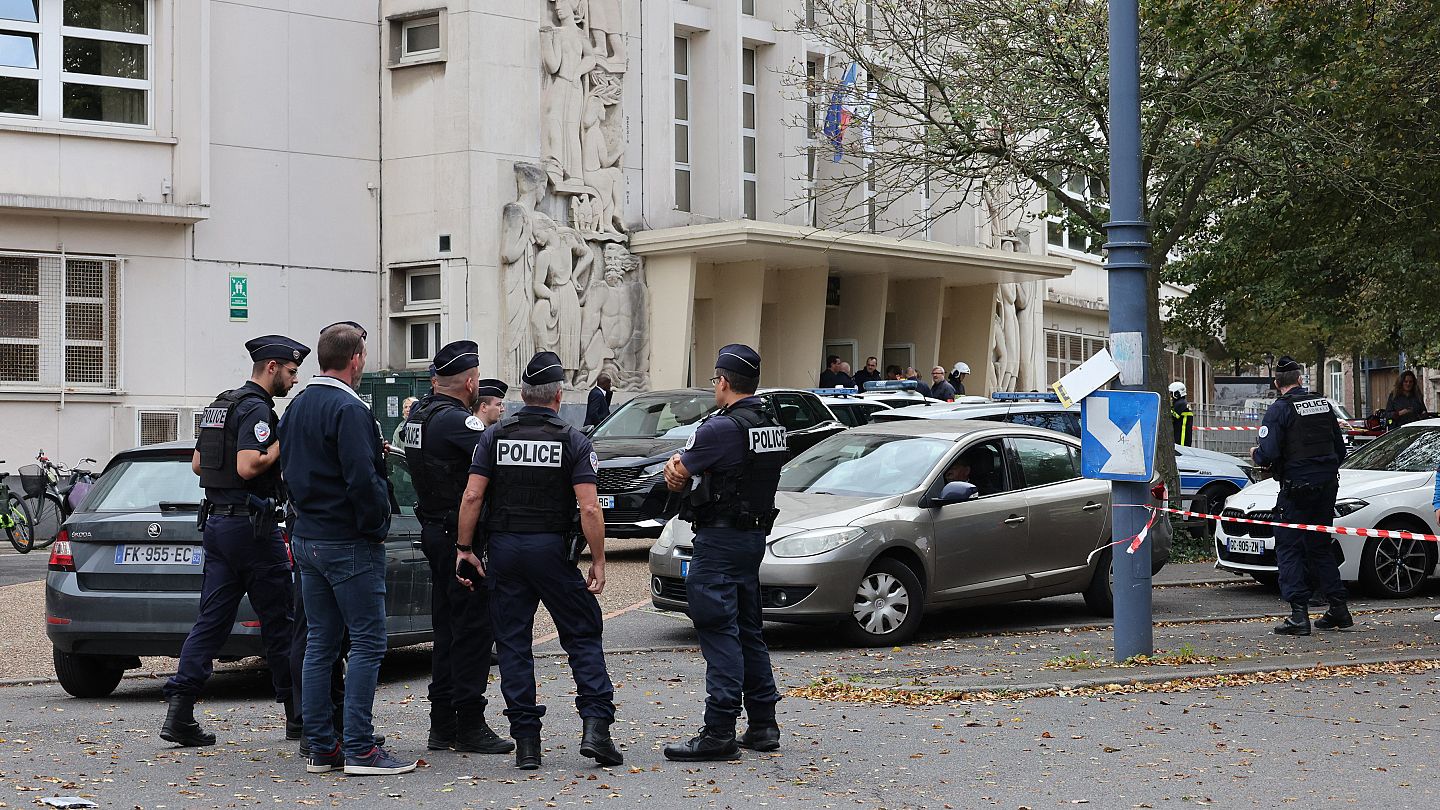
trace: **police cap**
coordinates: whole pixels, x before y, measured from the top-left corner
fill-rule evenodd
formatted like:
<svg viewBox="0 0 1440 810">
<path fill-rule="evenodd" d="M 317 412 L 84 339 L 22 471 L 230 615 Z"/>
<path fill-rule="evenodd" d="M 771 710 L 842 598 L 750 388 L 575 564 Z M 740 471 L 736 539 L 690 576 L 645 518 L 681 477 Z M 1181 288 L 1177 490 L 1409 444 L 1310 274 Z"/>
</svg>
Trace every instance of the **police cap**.
<svg viewBox="0 0 1440 810">
<path fill-rule="evenodd" d="M 500 380 L 496 379 L 482 379 L 478 381 L 477 390 L 477 394 L 481 396 L 490 396 L 499 398 L 503 398 L 508 390 L 507 384 Z"/>
<path fill-rule="evenodd" d="M 1277 373 L 1300 371 L 1303 367 L 1291 357 L 1287 355 L 1279 358 L 1275 367 Z"/>
<path fill-rule="evenodd" d="M 760 356 L 754 349 L 742 344 L 730 344 L 720 348 L 714 368 L 732 371 L 747 377 L 759 377 L 761 360 Z"/>
<path fill-rule="evenodd" d="M 527 366 L 522 376 L 522 382 L 528 385 L 536 386 L 563 381 L 565 375 L 562 362 L 556 353 L 548 351 L 543 351 L 535 354 Z"/>
<path fill-rule="evenodd" d="M 281 335 L 267 335 L 258 337 L 246 342 L 245 347 L 253 362 L 259 362 L 268 360 L 293 361 L 298 365 L 310 354 L 311 350 L 302 344 Z"/>
<path fill-rule="evenodd" d="M 452 376 L 479 366 L 477 342 L 466 340 L 460 340 L 448 344 L 441 348 L 434 358 L 433 365 L 435 374 L 439 376 Z"/>
</svg>

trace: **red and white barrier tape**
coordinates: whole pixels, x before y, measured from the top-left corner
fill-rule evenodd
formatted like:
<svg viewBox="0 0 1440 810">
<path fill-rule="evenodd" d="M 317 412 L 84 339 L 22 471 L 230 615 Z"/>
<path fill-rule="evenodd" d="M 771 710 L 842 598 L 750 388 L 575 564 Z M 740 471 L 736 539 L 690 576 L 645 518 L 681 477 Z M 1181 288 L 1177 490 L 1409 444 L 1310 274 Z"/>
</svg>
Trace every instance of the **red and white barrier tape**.
<svg viewBox="0 0 1440 810">
<path fill-rule="evenodd" d="M 1207 426 L 1203 427 L 1197 426 L 1192 428 L 1194 431 L 1255 431 L 1259 430 L 1259 426 Z"/>
<path fill-rule="evenodd" d="M 1152 510 L 1149 519 L 1137 535 L 1101 546 L 1093 550 L 1087 557 L 1087 564 L 1099 553 L 1113 547 L 1127 544 L 1126 553 L 1134 554 L 1143 543 L 1158 517 L 1158 512 Z"/>
<path fill-rule="evenodd" d="M 1140 505 L 1152 511 L 1152 516 L 1159 511 L 1190 517 L 1216 520 L 1226 522 L 1251 524 L 1354 536 L 1428 541 L 1440 543 L 1440 535 L 1435 535 L 1403 530 L 1393 530 L 1292 523 L 1226 516 L 1164 507 L 1156 507 L 1149 505 Z"/>
</svg>

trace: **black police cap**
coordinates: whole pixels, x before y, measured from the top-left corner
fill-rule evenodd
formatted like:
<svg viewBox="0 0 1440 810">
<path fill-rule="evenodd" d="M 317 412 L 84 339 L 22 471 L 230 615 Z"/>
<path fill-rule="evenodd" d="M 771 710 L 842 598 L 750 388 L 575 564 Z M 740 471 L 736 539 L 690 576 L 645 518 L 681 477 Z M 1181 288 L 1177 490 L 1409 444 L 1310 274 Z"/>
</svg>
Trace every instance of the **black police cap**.
<svg viewBox="0 0 1440 810">
<path fill-rule="evenodd" d="M 535 354 L 527 366 L 522 376 L 522 382 L 534 386 L 563 381 L 564 377 L 564 370 L 560 358 L 553 352 L 543 351 Z"/>
<path fill-rule="evenodd" d="M 502 381 L 497 379 L 482 379 L 478 381 L 477 390 L 477 394 L 481 396 L 489 396 L 503 398 L 506 394 L 508 390 L 508 385 Z"/>
<path fill-rule="evenodd" d="M 441 348 L 434 358 L 434 373 L 439 376 L 452 376 L 478 366 L 479 362 L 477 342 L 468 340 L 463 340 L 450 343 Z"/>
<path fill-rule="evenodd" d="M 1279 358 L 1275 367 L 1276 373 L 1292 372 L 1302 370 L 1302 366 L 1291 357 L 1287 355 Z"/>
<path fill-rule="evenodd" d="M 259 362 L 268 360 L 293 361 L 298 365 L 310 354 L 311 349 L 289 338 L 279 335 L 267 335 L 258 337 L 246 342 L 245 347 L 253 362 Z"/>
<path fill-rule="evenodd" d="M 761 358 L 755 350 L 743 344 L 730 344 L 720 348 L 714 368 L 729 370 L 748 377 L 759 377 Z"/>
</svg>

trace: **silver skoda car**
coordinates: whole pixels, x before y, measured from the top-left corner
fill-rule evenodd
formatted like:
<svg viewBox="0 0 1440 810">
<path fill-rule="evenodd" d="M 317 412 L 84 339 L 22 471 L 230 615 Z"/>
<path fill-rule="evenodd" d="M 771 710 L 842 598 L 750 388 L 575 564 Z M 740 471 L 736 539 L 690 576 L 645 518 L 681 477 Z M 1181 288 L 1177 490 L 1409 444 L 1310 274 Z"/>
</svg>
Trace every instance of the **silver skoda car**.
<svg viewBox="0 0 1440 810">
<path fill-rule="evenodd" d="M 776 504 L 780 511 L 761 567 L 762 603 L 766 620 L 803 623 L 839 623 L 854 644 L 886 647 L 913 637 L 927 608 L 1005 602 L 1081 592 L 1092 611 L 1105 617 L 1113 613 L 1109 549 L 1110 531 L 1108 482 L 1080 478 L 1080 441 L 1062 433 L 1020 425 L 972 420 L 916 420 L 862 426 L 831 437 L 793 459 L 783 471 Z M 672 519 L 650 551 L 652 602 L 660 610 L 686 610 L 685 580 L 694 544 L 690 524 Z M 1153 571 L 1158 571 L 1170 555 L 1169 521 L 1158 520 L 1152 532 Z"/>
</svg>

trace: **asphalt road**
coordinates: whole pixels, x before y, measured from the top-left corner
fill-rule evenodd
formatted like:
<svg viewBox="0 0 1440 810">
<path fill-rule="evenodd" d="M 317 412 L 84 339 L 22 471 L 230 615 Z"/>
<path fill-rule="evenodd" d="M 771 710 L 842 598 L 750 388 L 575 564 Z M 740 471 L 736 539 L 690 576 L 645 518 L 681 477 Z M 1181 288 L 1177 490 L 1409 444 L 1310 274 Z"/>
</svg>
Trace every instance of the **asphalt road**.
<svg viewBox="0 0 1440 810">
<path fill-rule="evenodd" d="M 0 544 L 4 545 L 0 552 L 0 587 L 31 581 L 43 580 L 47 570 L 47 564 L 50 554 L 49 547 L 24 554 L 17 553 L 7 541 L 0 537 Z"/>
</svg>

